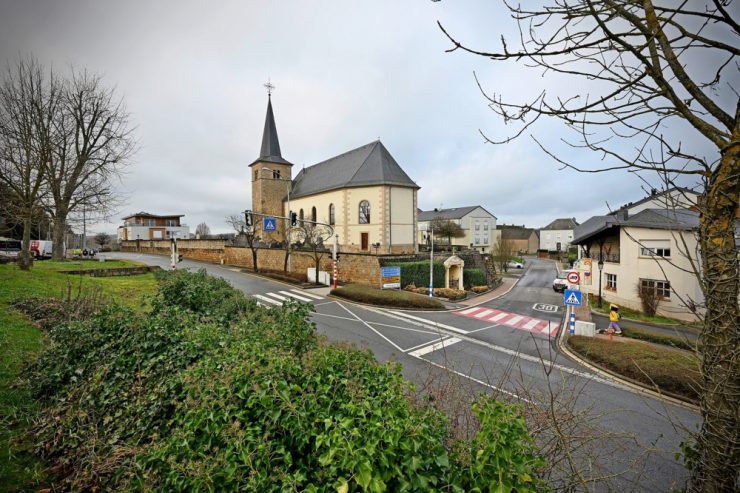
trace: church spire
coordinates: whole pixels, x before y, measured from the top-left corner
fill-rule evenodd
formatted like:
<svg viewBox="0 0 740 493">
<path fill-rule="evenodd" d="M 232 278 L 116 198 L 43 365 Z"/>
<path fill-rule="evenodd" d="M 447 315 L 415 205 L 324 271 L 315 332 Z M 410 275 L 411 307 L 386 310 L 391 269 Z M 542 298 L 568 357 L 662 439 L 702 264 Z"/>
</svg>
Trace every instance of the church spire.
<svg viewBox="0 0 740 493">
<path fill-rule="evenodd" d="M 268 90 L 268 103 L 260 155 L 257 161 L 278 163 L 285 164 L 291 164 L 282 157 L 279 142 L 274 116 L 271 101 L 271 93 L 274 88 L 274 86 L 268 82 L 265 86 Z"/>
</svg>

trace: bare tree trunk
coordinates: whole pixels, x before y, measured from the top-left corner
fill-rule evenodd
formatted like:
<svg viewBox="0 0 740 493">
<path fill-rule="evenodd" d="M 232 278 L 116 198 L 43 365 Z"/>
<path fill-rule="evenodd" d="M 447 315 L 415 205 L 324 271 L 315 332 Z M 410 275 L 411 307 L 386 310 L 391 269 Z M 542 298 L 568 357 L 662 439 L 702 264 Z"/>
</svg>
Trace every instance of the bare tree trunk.
<svg viewBox="0 0 740 493">
<path fill-rule="evenodd" d="M 740 338 L 738 303 L 739 284 L 738 253 L 734 236 L 734 226 L 740 190 L 740 132 L 736 131 L 731 144 L 721 158 L 717 172 L 712 175 L 702 198 L 702 214 L 700 220 L 701 253 L 706 299 L 706 313 L 701 341 L 703 349 L 702 360 L 703 389 L 701 400 L 702 427 L 697 439 L 696 450 L 698 454 L 690 483 L 690 492 L 713 492 L 736 491 L 740 461 Z"/>
<path fill-rule="evenodd" d="M 250 248 L 252 252 L 253 266 L 253 270 L 254 272 L 258 272 L 257 253 L 257 249 L 254 247 L 250 247 Z"/>
<path fill-rule="evenodd" d="M 53 218 L 54 222 L 52 234 L 53 235 L 52 254 L 52 258 L 55 260 L 64 260 L 64 242 L 67 217 L 66 212 L 62 211 L 57 211 L 57 213 Z"/>
<path fill-rule="evenodd" d="M 33 258 L 30 252 L 31 221 L 31 210 L 28 211 L 28 216 L 24 217 L 23 222 L 23 227 L 22 248 L 19 254 L 19 265 L 22 270 L 29 270 L 33 263 Z"/>
</svg>

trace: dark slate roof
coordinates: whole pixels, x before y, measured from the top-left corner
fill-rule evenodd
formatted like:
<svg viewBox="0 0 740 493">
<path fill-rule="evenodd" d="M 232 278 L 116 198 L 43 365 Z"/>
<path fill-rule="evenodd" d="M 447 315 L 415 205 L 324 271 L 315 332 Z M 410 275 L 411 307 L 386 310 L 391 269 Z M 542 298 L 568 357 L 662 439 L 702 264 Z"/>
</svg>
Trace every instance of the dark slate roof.
<svg viewBox="0 0 740 493">
<path fill-rule="evenodd" d="M 445 220 L 460 219 L 471 212 L 478 208 L 480 208 L 495 218 L 496 217 L 480 205 L 475 205 L 473 206 L 458 207 L 456 208 L 440 209 L 428 211 L 419 211 L 418 216 L 418 221 L 431 221 L 437 218 L 440 218 Z"/>
<path fill-rule="evenodd" d="M 175 215 L 177 214 L 169 215 L 158 215 L 145 212 L 140 212 L 132 214 L 122 218 L 124 220 L 134 217 L 138 217 L 159 218 L 180 218 L 185 216 L 183 215 Z"/>
<path fill-rule="evenodd" d="M 510 226 L 503 225 L 498 228 L 502 233 L 502 239 L 507 240 L 527 240 L 531 237 L 532 233 L 536 233 L 535 229 L 521 227 L 508 225 Z"/>
<path fill-rule="evenodd" d="M 601 232 L 613 227 L 623 226 L 670 230 L 693 230 L 699 227 L 699 212 L 688 209 L 646 209 L 632 216 L 624 217 L 623 213 L 600 216 L 595 216 L 575 228 L 573 244 L 577 244 L 588 239 Z"/>
<path fill-rule="evenodd" d="M 288 161 L 283 158 L 281 154 L 278 136 L 270 98 L 268 96 L 268 104 L 263 135 L 260 157 L 251 164 L 250 167 L 258 162 L 268 162 L 292 165 Z"/>
<path fill-rule="evenodd" d="M 558 218 L 546 226 L 540 229 L 545 230 L 571 230 L 575 228 L 579 223 L 573 218 Z"/>
<path fill-rule="evenodd" d="M 646 197 L 635 202 L 630 202 L 621 206 L 620 208 L 614 211 L 609 214 L 616 214 L 620 211 L 637 206 L 651 200 L 657 199 L 662 197 L 671 192 L 676 191 L 681 192 L 684 196 L 688 194 L 696 194 L 698 193 L 689 188 L 676 186 L 666 190 L 661 191 L 657 191 L 656 189 L 651 190 L 651 194 Z"/>
<path fill-rule="evenodd" d="M 380 141 L 375 141 L 304 169 L 299 172 L 293 181 L 291 197 L 297 198 L 342 188 L 378 185 L 390 185 L 414 188 L 421 188 L 411 180 Z"/>
</svg>

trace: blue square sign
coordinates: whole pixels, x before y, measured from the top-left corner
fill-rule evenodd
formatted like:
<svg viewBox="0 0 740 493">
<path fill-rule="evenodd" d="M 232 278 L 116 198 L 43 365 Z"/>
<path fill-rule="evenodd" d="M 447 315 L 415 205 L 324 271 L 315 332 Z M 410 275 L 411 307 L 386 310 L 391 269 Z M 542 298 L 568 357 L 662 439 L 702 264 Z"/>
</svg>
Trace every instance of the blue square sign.
<svg viewBox="0 0 740 493">
<path fill-rule="evenodd" d="M 273 217 L 267 217 L 263 219 L 263 231 L 276 231 L 276 219 Z"/>
<path fill-rule="evenodd" d="M 578 306 L 582 305 L 582 292 L 574 290 L 564 290 L 564 301 L 565 305 Z"/>
</svg>

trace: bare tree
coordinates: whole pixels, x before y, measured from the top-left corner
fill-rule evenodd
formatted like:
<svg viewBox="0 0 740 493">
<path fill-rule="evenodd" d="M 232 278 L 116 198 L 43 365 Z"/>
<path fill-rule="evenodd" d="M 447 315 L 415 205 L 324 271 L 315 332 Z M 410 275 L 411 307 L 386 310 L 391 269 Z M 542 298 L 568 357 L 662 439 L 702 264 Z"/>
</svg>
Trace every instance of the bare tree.
<svg viewBox="0 0 740 493">
<path fill-rule="evenodd" d="M 461 226 L 457 222 L 439 217 L 435 217 L 431 223 L 432 229 L 435 235 L 447 239 L 447 244 L 451 246 L 451 242 L 452 238 L 460 238 L 465 236 L 465 232 Z"/>
<path fill-rule="evenodd" d="M 205 222 L 201 222 L 201 223 L 197 225 L 195 231 L 196 237 L 203 239 L 209 235 L 210 235 L 210 229 L 206 223 Z"/>
<path fill-rule="evenodd" d="M 94 238 L 95 243 L 98 244 L 101 249 L 110 241 L 110 237 L 111 236 L 106 233 L 103 232 L 96 234 Z"/>
<path fill-rule="evenodd" d="M 259 241 L 260 227 L 261 222 L 252 220 L 248 225 L 243 216 L 235 215 L 231 215 L 226 218 L 226 222 L 234 228 L 240 238 L 243 238 L 247 245 L 250 249 L 252 254 L 253 268 L 254 273 L 258 271 L 258 251 L 257 249 Z"/>
<path fill-rule="evenodd" d="M 329 249 L 323 244 L 332 237 L 333 231 L 331 227 L 323 224 L 310 221 L 303 221 L 300 227 L 294 229 L 294 233 L 303 243 L 303 248 L 310 251 L 310 255 L 314 261 L 316 276 L 316 283 L 319 284 L 320 261 L 329 253 Z"/>
<path fill-rule="evenodd" d="M 513 61 L 557 77 L 562 92 L 542 90 L 537 96 L 519 101 L 486 92 L 479 80 L 477 84 L 489 101 L 490 108 L 507 122 L 521 124 L 513 134 L 488 141 L 501 144 L 534 131 L 541 117 L 559 120 L 576 137 L 563 141 L 575 149 L 593 150 L 602 158 L 596 167 L 580 167 L 546 146 L 531 133 L 533 140 L 563 167 L 584 172 L 622 170 L 638 174 L 648 184 L 644 172 L 656 172 L 663 183 L 674 185 L 679 178 L 696 180 L 701 187 L 699 240 L 701 248 L 701 283 L 706 304 L 701 348 L 703 384 L 700 403 L 703 422 L 687 464 L 692 468 L 689 491 L 734 491 L 740 469 L 740 340 L 738 293 L 740 286 L 734 226 L 740 192 L 740 100 L 737 90 L 740 27 L 730 1 L 670 2 L 611 0 L 551 0 L 543 7 L 531 9 L 505 3 L 520 32 L 514 46 L 502 37 L 500 50 L 481 51 L 466 46 L 440 27 L 454 45 L 449 51 L 461 50 L 499 62 Z"/>
<path fill-rule="evenodd" d="M 54 220 L 53 239 L 53 257 L 60 260 L 63 256 L 63 240 L 68 220 L 72 215 L 81 213 L 83 209 L 87 219 L 107 217 L 118 204 L 120 196 L 112 186 L 113 179 L 118 178 L 136 149 L 129 121 L 129 117 L 122 100 L 116 98 L 114 91 L 104 86 L 101 78 L 83 71 L 74 73 L 64 86 L 62 108 L 55 119 L 55 137 L 53 158 L 49 162 L 47 178 L 49 193 L 48 208 Z"/>
<path fill-rule="evenodd" d="M 500 272 L 507 272 L 508 268 L 508 264 L 514 252 L 514 245 L 512 241 L 499 236 L 492 249 L 492 257 L 494 261 L 498 266 Z"/>
<path fill-rule="evenodd" d="M 0 87 L 0 181 L 11 196 L 4 213 L 23 223 L 22 248 L 20 263 L 21 268 L 28 269 L 33 261 L 30 252 L 30 241 L 32 222 L 44 194 L 47 190 L 46 181 L 51 154 L 52 124 L 60 104 L 60 83 L 53 73 L 45 77 L 43 69 L 35 59 L 28 57 L 8 67 L 5 79 Z"/>
</svg>

